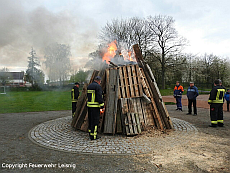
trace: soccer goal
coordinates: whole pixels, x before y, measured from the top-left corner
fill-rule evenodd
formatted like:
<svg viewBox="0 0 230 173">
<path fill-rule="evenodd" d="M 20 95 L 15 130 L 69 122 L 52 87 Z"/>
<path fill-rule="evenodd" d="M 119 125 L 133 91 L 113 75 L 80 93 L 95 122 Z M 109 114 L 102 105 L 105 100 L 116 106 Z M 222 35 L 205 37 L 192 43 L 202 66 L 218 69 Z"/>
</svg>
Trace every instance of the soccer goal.
<svg viewBox="0 0 230 173">
<path fill-rule="evenodd" d="M 6 94 L 5 90 L 5 86 L 0 86 L 0 94 Z"/>
</svg>

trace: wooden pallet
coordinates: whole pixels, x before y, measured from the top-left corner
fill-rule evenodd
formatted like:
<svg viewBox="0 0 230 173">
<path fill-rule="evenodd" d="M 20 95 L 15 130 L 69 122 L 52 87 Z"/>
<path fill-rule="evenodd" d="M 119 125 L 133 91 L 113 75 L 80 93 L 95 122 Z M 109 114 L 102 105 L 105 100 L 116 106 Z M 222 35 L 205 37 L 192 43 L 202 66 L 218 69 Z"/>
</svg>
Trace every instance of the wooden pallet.
<svg viewBox="0 0 230 173">
<path fill-rule="evenodd" d="M 131 135 L 141 133 L 141 124 L 145 124 L 146 126 L 150 125 L 154 125 L 154 122 L 153 117 L 151 111 L 147 110 L 149 109 L 149 105 L 141 98 L 121 98 L 119 102 L 121 109 L 121 114 L 120 112 L 121 119 L 121 123 L 123 128 L 120 129 L 122 129 L 124 134 Z M 138 116 L 138 120 L 137 118 Z"/>
<path fill-rule="evenodd" d="M 138 114 L 136 113 L 127 113 L 125 116 L 125 121 L 126 135 L 129 136 L 137 135 L 141 133 L 141 127 Z"/>
<path fill-rule="evenodd" d="M 132 98 L 122 98 L 121 100 L 120 98 L 121 108 L 121 121 L 123 129 L 123 133 L 129 136 L 136 135 L 141 133 L 141 128 L 139 115 L 136 111 L 135 113 L 133 108 L 132 110 L 133 105 L 132 105 L 133 103 L 131 102 Z"/>
<path fill-rule="evenodd" d="M 172 122 L 170 118 L 167 110 L 162 99 L 161 95 L 153 74 L 149 66 L 144 61 L 142 56 L 141 51 L 138 45 L 139 44 L 137 44 L 133 46 L 134 54 L 135 52 L 135 57 L 139 65 L 143 68 L 143 73 L 141 74 L 145 75 L 146 81 L 146 85 L 147 83 L 150 92 L 152 104 L 152 109 L 154 112 L 154 117 L 155 123 L 158 129 L 163 129 L 161 130 L 168 129 L 172 129 L 173 127 Z"/>
<path fill-rule="evenodd" d="M 143 81 L 143 78 L 141 78 L 141 73 L 138 65 L 134 65 L 130 65 L 106 69 L 105 73 L 106 77 L 106 108 L 108 108 L 105 113 L 104 124 L 104 133 L 111 133 L 113 134 L 122 132 L 121 123 L 121 117 L 119 113 L 117 113 L 117 109 L 119 109 L 119 106 L 117 105 L 119 97 L 120 98 L 139 98 L 143 96 L 144 94 L 142 85 Z M 143 111 L 142 108 L 141 100 L 137 100 L 137 104 L 135 99 L 133 104 L 136 110 L 141 117 L 141 120 L 144 114 L 145 117 L 146 111 L 141 115 Z M 140 108 L 136 108 L 136 106 L 139 106 Z"/>
<path fill-rule="evenodd" d="M 139 97 L 143 96 L 143 91 L 141 83 L 141 77 L 139 73 L 139 66 L 137 65 L 128 65 L 126 66 L 118 67 L 119 73 L 119 90 L 118 97 L 121 98 L 130 98 Z"/>
</svg>

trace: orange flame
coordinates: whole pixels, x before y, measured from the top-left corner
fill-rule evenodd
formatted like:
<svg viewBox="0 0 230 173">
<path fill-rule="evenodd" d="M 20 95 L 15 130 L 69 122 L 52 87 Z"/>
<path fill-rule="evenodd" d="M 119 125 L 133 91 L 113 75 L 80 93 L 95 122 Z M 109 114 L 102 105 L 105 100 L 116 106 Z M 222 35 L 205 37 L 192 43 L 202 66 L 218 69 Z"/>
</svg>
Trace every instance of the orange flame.
<svg viewBox="0 0 230 173">
<path fill-rule="evenodd" d="M 132 57 L 131 58 L 132 52 L 130 51 L 128 52 L 129 60 L 130 61 L 135 61 Z"/>
<path fill-rule="evenodd" d="M 111 59 L 115 57 L 118 52 L 117 51 L 117 41 L 115 40 L 109 44 L 107 49 L 102 58 L 103 61 L 106 61 L 107 64 L 109 64 L 109 61 L 113 60 Z M 132 51 L 128 51 L 124 49 L 119 51 L 122 51 L 118 54 L 123 57 L 125 61 L 137 61 L 131 57 L 133 57 L 132 55 Z"/>
<path fill-rule="evenodd" d="M 117 44 L 116 40 L 112 42 L 111 42 L 108 47 L 107 50 L 107 51 L 104 55 L 102 59 L 104 62 L 105 60 L 108 65 L 109 63 L 109 62 L 111 59 L 112 58 L 116 55 L 116 51 L 117 49 L 116 42 Z"/>
<path fill-rule="evenodd" d="M 122 52 L 124 53 L 124 59 L 130 61 L 136 61 L 136 60 L 132 58 L 132 51 L 126 51 Z"/>
</svg>

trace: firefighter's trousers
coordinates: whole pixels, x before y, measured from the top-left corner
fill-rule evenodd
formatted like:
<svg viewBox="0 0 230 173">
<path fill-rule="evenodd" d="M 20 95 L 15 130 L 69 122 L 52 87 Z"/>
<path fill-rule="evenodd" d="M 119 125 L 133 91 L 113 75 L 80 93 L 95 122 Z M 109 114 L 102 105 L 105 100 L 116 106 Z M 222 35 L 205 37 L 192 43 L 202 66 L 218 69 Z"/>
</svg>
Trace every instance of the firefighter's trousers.
<svg viewBox="0 0 230 173">
<path fill-rule="evenodd" d="M 72 102 L 72 119 L 75 115 L 77 102 Z"/>
<path fill-rule="evenodd" d="M 88 115 L 89 127 L 88 127 L 90 139 L 93 140 L 95 140 L 97 137 L 97 133 L 98 127 L 100 116 L 100 108 L 98 107 L 94 108 L 96 107 L 88 107 Z"/>
<path fill-rule="evenodd" d="M 223 126 L 223 104 L 221 103 L 213 103 L 211 104 L 210 105 L 210 112 L 211 124 L 215 126 L 217 126 L 218 123 L 219 126 Z"/>
</svg>

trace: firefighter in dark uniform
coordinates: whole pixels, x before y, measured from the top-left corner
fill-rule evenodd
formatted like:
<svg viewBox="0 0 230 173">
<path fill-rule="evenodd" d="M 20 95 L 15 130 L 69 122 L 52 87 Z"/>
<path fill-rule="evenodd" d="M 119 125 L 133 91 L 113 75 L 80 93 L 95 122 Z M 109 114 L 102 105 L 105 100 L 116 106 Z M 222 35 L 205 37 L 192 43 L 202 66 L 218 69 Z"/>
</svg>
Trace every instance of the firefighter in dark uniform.
<svg viewBox="0 0 230 173">
<path fill-rule="evenodd" d="M 73 87 L 71 92 L 72 106 L 72 119 L 75 115 L 77 102 L 79 97 L 79 84 L 80 83 L 76 82 L 74 87 Z"/>
<path fill-rule="evenodd" d="M 102 94 L 102 89 L 100 85 L 101 81 L 101 77 L 99 76 L 97 76 L 93 82 L 87 87 L 87 95 L 88 99 L 87 103 L 88 111 L 88 115 L 89 127 L 88 127 L 90 139 L 93 140 L 94 140 L 98 139 L 97 132 L 100 116 L 100 109 L 103 109 L 104 111 L 104 102 Z"/>
<path fill-rule="evenodd" d="M 225 90 L 220 84 L 220 80 L 215 80 L 214 83 L 214 88 L 211 90 L 210 95 L 208 102 L 210 105 L 210 113 L 211 123 L 210 127 L 216 127 L 218 126 L 223 127 L 223 110 L 224 96 Z"/>
</svg>

